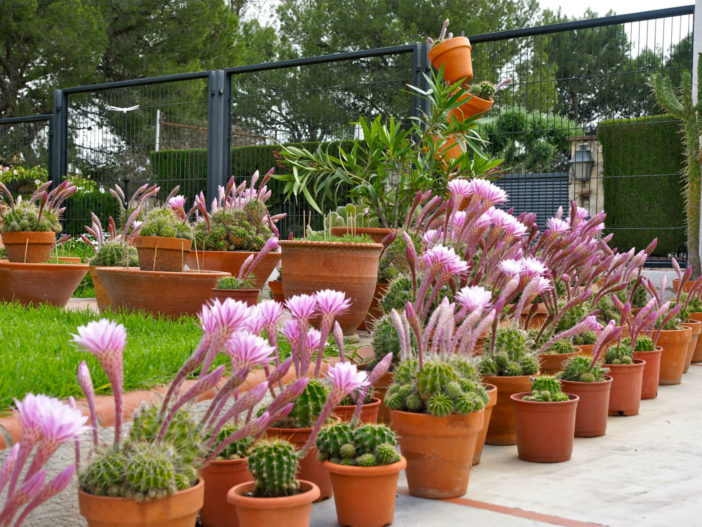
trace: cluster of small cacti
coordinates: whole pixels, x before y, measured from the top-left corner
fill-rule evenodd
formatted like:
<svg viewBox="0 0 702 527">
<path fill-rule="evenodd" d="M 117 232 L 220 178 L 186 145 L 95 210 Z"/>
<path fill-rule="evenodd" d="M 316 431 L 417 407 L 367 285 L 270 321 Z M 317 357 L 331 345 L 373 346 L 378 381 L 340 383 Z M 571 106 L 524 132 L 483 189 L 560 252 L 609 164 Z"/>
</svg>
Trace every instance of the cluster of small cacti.
<svg viewBox="0 0 702 527">
<path fill-rule="evenodd" d="M 249 436 L 233 441 L 226 446 L 217 457 L 217 459 L 224 460 L 228 460 L 241 459 L 247 457 L 254 442 L 254 438 Z M 233 434 L 239 428 L 237 425 L 229 424 L 222 427 L 218 434 L 215 444 L 219 444 Z"/>
<path fill-rule="evenodd" d="M 149 211 L 143 223 L 140 233 L 141 236 L 156 236 L 174 238 L 192 239 L 193 238 L 190 226 L 185 222 L 177 218 L 173 211 L 167 208 L 156 208 Z"/>
<path fill-rule="evenodd" d="M 250 449 L 248 459 L 248 467 L 254 478 L 254 495 L 260 497 L 280 497 L 295 494 L 299 489 L 299 483 L 296 478 L 296 474 L 298 466 L 298 457 L 294 446 L 285 440 L 264 440 L 258 442 Z"/>
<path fill-rule="evenodd" d="M 199 221 L 195 226 L 195 239 L 198 249 L 219 251 L 238 250 L 259 251 L 268 239 L 272 236 L 272 232 L 265 222 L 267 211 L 265 204 L 258 200 L 250 200 L 241 208 L 228 210 L 220 209 L 212 213 L 209 217 L 209 227 L 206 221 Z"/>
<path fill-rule="evenodd" d="M 590 345 L 595 343 L 597 338 L 597 334 L 593 331 L 587 331 L 574 336 L 573 337 L 573 343 L 576 345 Z"/>
<path fill-rule="evenodd" d="M 352 204 L 348 204 L 344 206 L 338 206 L 335 211 L 330 212 L 325 219 L 329 227 L 349 227 L 354 228 L 365 227 L 376 228 L 381 226 L 377 218 L 371 217 L 365 213 L 359 212 L 356 206 Z"/>
<path fill-rule="evenodd" d="M 648 295 L 645 288 L 640 284 L 634 291 L 632 298 L 631 293 L 632 289 L 636 283 L 636 279 L 632 279 L 624 290 L 615 293 L 622 303 L 628 302 L 631 296 L 631 304 L 633 308 L 640 308 L 645 306 L 648 300 Z"/>
<path fill-rule="evenodd" d="M 532 347 L 532 343 L 527 332 L 517 328 L 501 328 L 496 331 L 494 353 L 486 353 L 480 363 L 480 374 L 487 376 L 514 376 L 531 375 L 537 373 L 539 369 L 539 365 L 537 357 L 528 351 Z M 486 344 L 486 350 L 492 349 L 492 335 Z"/>
<path fill-rule="evenodd" d="M 595 363 L 590 369 L 592 359 L 584 356 L 576 356 L 567 361 L 563 371 L 559 373 L 559 378 L 570 381 L 585 382 L 599 382 L 604 381 L 604 376 L 609 372 L 608 368 L 602 366 L 600 362 Z"/>
<path fill-rule="evenodd" d="M 216 285 L 216 289 L 231 290 L 246 289 L 250 289 L 254 287 L 255 282 L 255 278 L 253 275 L 249 275 L 244 278 L 240 278 L 232 276 L 222 277 L 224 278 L 219 279 Z"/>
<path fill-rule="evenodd" d="M 15 205 L 14 210 L 7 209 L 4 213 L 2 223 L 2 230 L 6 232 L 16 232 L 33 231 L 61 233 L 62 227 L 56 215 L 47 210 L 43 210 L 40 218 L 38 207 L 34 204 L 29 205 L 29 201 L 24 201 Z"/>
<path fill-rule="evenodd" d="M 90 261 L 90 265 L 99 266 L 125 266 L 130 267 L 139 265 L 137 252 L 135 247 L 127 246 L 120 242 L 106 242 L 101 245 L 96 254 Z"/>
<path fill-rule="evenodd" d="M 400 456 L 397 450 L 397 441 L 394 432 L 384 425 L 380 424 L 367 424 L 352 430 L 350 423 L 342 422 L 323 428 L 316 439 L 316 445 L 319 451 L 319 459 L 323 461 L 327 460 L 332 463 L 353 466 L 372 466 L 392 464 L 400 460 Z"/>
<path fill-rule="evenodd" d="M 406 255 L 407 243 L 403 235 L 398 235 L 392 243 L 388 246 L 379 262 L 379 272 L 378 281 L 384 283 L 389 283 L 401 274 L 406 275 L 410 275 L 410 267 Z M 409 236 L 417 253 L 421 248 L 421 236 L 413 231 L 405 231 Z M 411 281 L 410 283 L 410 291 L 411 289 Z"/>
<path fill-rule="evenodd" d="M 622 342 L 621 344 L 613 345 L 606 350 L 604 360 L 605 364 L 611 364 L 615 365 L 626 364 L 633 364 L 633 351 L 631 347 L 631 343 L 626 343 Z"/>
<path fill-rule="evenodd" d="M 522 399 L 526 401 L 551 402 L 567 401 L 569 396 L 562 391 L 560 383 L 557 378 L 550 376 L 541 376 L 539 377 L 535 377 L 532 381 L 531 394 Z"/>
<path fill-rule="evenodd" d="M 548 347 L 543 353 L 550 354 L 564 354 L 573 353 L 577 351 L 577 350 L 571 340 L 572 339 L 560 339 L 555 342 Z"/>
<path fill-rule="evenodd" d="M 276 426 L 282 427 L 299 428 L 312 427 L 321 413 L 329 395 L 329 387 L 318 379 L 310 379 L 301 395 L 294 400 L 293 407 L 291 411 L 286 418 L 276 423 Z"/>
<path fill-rule="evenodd" d="M 201 456 L 203 440 L 200 426 L 195 418 L 187 411 L 181 408 L 174 415 L 164 436 L 163 440 L 175 447 L 186 463 L 193 463 Z M 153 442 L 157 437 L 164 420 L 159 415 L 159 407 L 142 404 L 133 414 L 133 424 L 130 430 L 129 438 L 133 443 L 144 442 Z"/>
<path fill-rule="evenodd" d="M 496 90 L 494 84 L 488 81 L 484 81 L 472 86 L 469 91 L 473 95 L 479 98 L 486 100 L 491 100 Z"/>
</svg>

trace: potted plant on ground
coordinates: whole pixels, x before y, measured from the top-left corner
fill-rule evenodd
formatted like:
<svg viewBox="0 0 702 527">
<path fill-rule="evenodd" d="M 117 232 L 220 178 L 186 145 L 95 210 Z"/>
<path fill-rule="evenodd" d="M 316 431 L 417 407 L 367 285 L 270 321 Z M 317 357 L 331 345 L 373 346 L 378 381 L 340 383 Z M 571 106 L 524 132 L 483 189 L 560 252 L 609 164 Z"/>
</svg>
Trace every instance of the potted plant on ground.
<svg viewBox="0 0 702 527">
<path fill-rule="evenodd" d="M 689 305 L 693 298 L 698 297 L 702 289 L 702 280 L 691 281 L 690 278 L 692 270 L 690 266 L 683 274 L 676 260 L 673 257 L 673 266 L 679 278 L 673 281 L 673 286 L 676 292 L 676 303 L 681 303 L 682 307 L 679 313 L 680 325 L 684 327 L 689 327 L 692 331 L 683 373 L 687 373 L 699 339 L 700 333 L 702 333 L 702 321 L 691 318 L 691 311 Z"/>
<path fill-rule="evenodd" d="M 185 264 L 186 255 L 189 253 L 193 237 L 190 226 L 171 209 L 180 205 L 185 199 L 181 196 L 173 196 L 167 206 L 154 208 L 147 212 L 139 234 L 133 241 L 139 256 L 139 266 L 142 271 L 156 271 L 181 272 Z"/>
<path fill-rule="evenodd" d="M 271 297 L 274 301 L 282 303 L 285 299 L 283 291 L 282 280 L 282 269 L 278 266 L 276 280 L 272 280 L 268 281 L 268 285 L 270 289 Z"/>
<path fill-rule="evenodd" d="M 447 29 L 449 22 L 447 18 L 443 24 L 439 37 L 436 41 L 429 37 L 427 40 L 430 47 L 428 54 L 429 59 L 432 65 L 435 69 L 440 70 L 443 66 L 444 72 L 444 77 L 450 84 L 461 80 L 470 81 L 473 77 L 473 72 L 471 56 L 471 46 L 468 38 L 463 36 L 453 37 L 453 33 L 447 33 Z"/>
</svg>

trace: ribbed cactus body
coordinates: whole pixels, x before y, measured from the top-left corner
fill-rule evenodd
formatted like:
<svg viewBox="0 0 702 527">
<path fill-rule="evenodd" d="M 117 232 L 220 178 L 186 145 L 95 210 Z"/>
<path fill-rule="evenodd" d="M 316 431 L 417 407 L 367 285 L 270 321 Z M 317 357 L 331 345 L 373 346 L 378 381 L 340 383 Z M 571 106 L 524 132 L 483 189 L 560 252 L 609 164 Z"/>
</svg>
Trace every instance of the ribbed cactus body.
<svg viewBox="0 0 702 527">
<path fill-rule="evenodd" d="M 532 379 L 531 395 L 523 397 L 527 401 L 549 402 L 568 401 L 568 395 L 563 392 L 559 381 L 555 377 L 549 376 L 542 376 Z"/>
<path fill-rule="evenodd" d="M 393 431 L 384 425 L 374 424 L 367 424 L 354 430 L 353 436 L 354 443 L 359 451 L 366 452 L 370 452 L 374 453 L 377 447 L 381 444 L 387 443 L 396 444 L 396 437 Z"/>
<path fill-rule="evenodd" d="M 254 495 L 262 497 L 279 497 L 294 494 L 299 488 L 299 484 L 295 477 L 298 466 L 298 458 L 294 446 L 285 440 L 267 440 L 256 443 L 250 452 L 248 459 L 249 469 L 254 478 Z"/>
<path fill-rule="evenodd" d="M 319 379 L 310 379 L 303 393 L 294 402 L 294 406 L 287 419 L 292 421 L 295 427 L 309 427 L 313 426 L 322 411 L 328 395 L 328 389 Z"/>
<path fill-rule="evenodd" d="M 341 447 L 345 445 L 353 442 L 353 430 L 349 423 L 342 422 L 335 425 L 325 427 L 321 429 L 316 440 L 316 443 L 323 459 L 334 457 L 353 457 L 353 453 L 351 456 L 340 456 Z"/>
<path fill-rule="evenodd" d="M 441 393 L 445 386 L 450 382 L 457 381 L 459 376 L 450 364 L 439 362 L 426 362 L 423 369 L 417 373 L 417 385 L 420 396 L 426 401 L 434 394 Z"/>
<path fill-rule="evenodd" d="M 609 347 L 606 351 L 604 361 L 607 364 L 612 364 L 616 365 L 625 364 L 633 364 L 633 352 L 630 344 L 620 344 Z"/>
<path fill-rule="evenodd" d="M 577 350 L 570 339 L 560 339 L 554 343 L 546 349 L 545 353 L 560 354 L 564 354 L 573 353 L 577 351 Z"/>
<path fill-rule="evenodd" d="M 564 369 L 559 375 L 560 379 L 581 382 L 600 382 L 604 380 L 604 376 L 610 370 L 603 368 L 599 362 L 590 369 L 590 365 L 592 359 L 584 356 L 575 356 L 566 362 Z"/>
<path fill-rule="evenodd" d="M 396 443 L 383 443 L 376 448 L 375 455 L 378 465 L 385 465 L 395 463 L 400 460 L 400 455 L 396 449 Z"/>
<path fill-rule="evenodd" d="M 397 442 L 394 432 L 385 425 L 373 424 L 367 424 L 352 430 L 350 440 L 336 449 L 335 442 L 329 439 L 345 437 L 349 430 L 349 423 L 336 423 L 322 429 L 316 441 L 320 454 L 320 459 L 329 461 L 333 463 L 347 465 L 370 466 L 393 463 L 400 459 L 396 450 Z"/>
<path fill-rule="evenodd" d="M 654 351 L 655 347 L 652 340 L 646 336 L 640 336 L 637 338 L 636 345 L 634 351 Z"/>
<path fill-rule="evenodd" d="M 485 376 L 515 376 L 537 374 L 539 366 L 538 359 L 532 354 L 528 352 L 529 346 L 533 344 L 527 332 L 517 328 L 499 328 L 494 336 L 495 342 L 495 352 L 484 356 L 479 365 L 480 373 Z M 489 349 L 493 343 L 489 342 Z"/>
</svg>

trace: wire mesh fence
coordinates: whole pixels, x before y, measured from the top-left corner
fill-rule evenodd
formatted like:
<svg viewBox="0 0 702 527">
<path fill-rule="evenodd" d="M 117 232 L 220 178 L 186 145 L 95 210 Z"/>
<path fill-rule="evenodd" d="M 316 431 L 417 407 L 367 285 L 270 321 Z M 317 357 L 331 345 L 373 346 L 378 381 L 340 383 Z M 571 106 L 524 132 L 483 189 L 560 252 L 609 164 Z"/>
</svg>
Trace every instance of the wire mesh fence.
<svg viewBox="0 0 702 527">
<path fill-rule="evenodd" d="M 48 181 L 50 121 L 50 115 L 39 115 L 29 119 L 20 118 L 0 119 L 0 179 L 13 194 L 30 195 L 39 184 Z"/>
</svg>

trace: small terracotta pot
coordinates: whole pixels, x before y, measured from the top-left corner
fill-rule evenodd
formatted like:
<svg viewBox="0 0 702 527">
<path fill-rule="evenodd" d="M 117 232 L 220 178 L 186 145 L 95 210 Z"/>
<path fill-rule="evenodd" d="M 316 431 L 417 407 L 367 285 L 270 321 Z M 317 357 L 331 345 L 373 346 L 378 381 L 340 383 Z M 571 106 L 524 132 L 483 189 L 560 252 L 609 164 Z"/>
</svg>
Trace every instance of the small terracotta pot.
<svg viewBox="0 0 702 527">
<path fill-rule="evenodd" d="M 2 237 L 9 262 L 16 263 L 41 263 L 48 262 L 53 244 L 55 244 L 56 234 L 53 232 L 19 231 L 17 232 L 3 232 Z"/>
<path fill-rule="evenodd" d="M 254 483 L 250 482 L 242 483 L 230 489 L 227 495 L 227 501 L 236 507 L 240 527 L 271 527 L 275 526 L 296 527 L 309 527 L 312 503 L 318 499 L 320 493 L 318 488 L 314 483 L 303 480 L 299 480 L 302 493 L 291 496 L 272 498 L 262 498 L 246 496 L 252 491 Z"/>
<path fill-rule="evenodd" d="M 689 327 L 692 331 L 690 343 L 688 347 L 685 365 L 683 373 L 687 373 L 693 357 L 702 328 L 702 321 L 692 319 L 681 323 L 680 325 L 685 327 Z"/>
<path fill-rule="evenodd" d="M 192 250 L 186 256 L 185 262 L 191 270 L 209 270 L 226 272 L 234 276 L 238 276 L 241 267 L 245 260 L 251 255 L 257 256 L 259 252 L 241 251 L 208 251 Z M 281 252 L 269 252 L 251 271 L 254 276 L 254 288 L 262 289 L 270 276 L 280 261 L 281 256 Z"/>
<path fill-rule="evenodd" d="M 692 288 L 694 285 L 696 281 L 694 280 L 688 280 L 685 284 L 684 289 L 683 287 L 683 292 L 689 292 Z M 676 290 L 678 289 L 679 281 L 678 279 L 674 279 L 673 282 L 673 289 Z M 699 277 L 698 280 L 700 280 Z"/>
<path fill-rule="evenodd" d="M 453 118 L 460 122 L 470 118 L 476 115 L 483 114 L 491 109 L 494 103 L 494 99 L 486 100 L 474 95 L 467 94 L 460 98 L 461 101 L 468 100 L 460 106 L 449 111 L 449 119 Z"/>
<path fill-rule="evenodd" d="M 578 355 L 583 356 L 590 358 L 592 357 L 593 346 L 595 345 L 591 344 L 581 344 L 576 346 L 579 350 Z"/>
<path fill-rule="evenodd" d="M 102 313 L 107 310 L 111 306 L 110 302 L 109 297 L 102 284 L 96 271 L 95 272 L 96 266 L 90 265 L 89 269 L 89 273 L 93 282 L 96 297 L 96 301 L 99 312 Z"/>
<path fill-rule="evenodd" d="M 606 432 L 610 393 L 612 384 L 612 377 L 605 376 L 605 381 L 597 382 L 586 382 L 561 380 L 562 390 L 567 393 L 576 395 L 580 398 L 577 407 L 574 433 L 575 437 L 596 437 L 603 436 Z"/>
<path fill-rule="evenodd" d="M 658 382 L 660 374 L 660 365 L 662 349 L 660 346 L 656 346 L 656 349 L 652 351 L 634 351 L 633 354 L 634 359 L 640 359 L 645 361 L 642 383 L 641 399 L 652 399 L 657 397 L 658 389 Z"/>
<path fill-rule="evenodd" d="M 371 402 L 362 405 L 360 419 L 360 423 L 365 424 L 378 422 L 378 417 L 381 400 L 374 397 Z M 355 411 L 356 405 L 344 405 L 342 406 L 337 406 L 334 410 L 334 414 L 342 420 L 340 421 L 350 422 Z"/>
<path fill-rule="evenodd" d="M 579 350 L 574 352 L 561 354 L 553 353 L 543 353 L 539 356 L 540 372 L 545 375 L 554 375 L 562 370 L 565 363 L 573 357 L 579 355 Z"/>
<path fill-rule="evenodd" d="M 574 434 L 577 408 L 579 396 L 567 393 L 569 400 L 554 402 L 524 401 L 524 397 L 530 395 L 530 391 L 511 395 L 516 417 L 517 445 L 519 458 L 526 461 L 547 463 L 568 461 L 571 457 L 574 441 Z"/>
<path fill-rule="evenodd" d="M 373 385 L 373 392 L 381 401 L 378 412 L 378 422 L 388 424 L 391 422 L 390 417 L 390 409 L 385 405 L 384 400 L 386 392 L 392 384 L 394 379 L 394 372 L 387 372 Z"/>
<path fill-rule="evenodd" d="M 259 289 L 222 289 L 212 288 L 212 296 L 222 301 L 226 300 L 228 297 L 245 303 L 249 306 L 255 306 L 258 302 L 260 291 Z"/>
<path fill-rule="evenodd" d="M 269 281 L 268 283 L 271 293 L 272 299 L 277 302 L 281 303 L 285 301 L 285 297 L 283 293 L 283 286 L 282 281 Z"/>
<path fill-rule="evenodd" d="M 371 331 L 375 324 L 384 314 L 380 302 L 388 291 L 390 284 L 388 283 L 377 283 L 375 289 L 368 311 L 364 319 L 360 324 L 358 329 L 363 329 Z"/>
<path fill-rule="evenodd" d="M 683 373 L 687 357 L 688 348 L 692 333 L 691 328 L 685 327 L 684 329 L 676 330 L 661 330 L 657 344 L 663 348 L 661 356 L 661 361 L 659 383 L 661 385 L 675 385 L 681 383 Z"/>
<path fill-rule="evenodd" d="M 510 397 L 514 394 L 531 390 L 531 375 L 523 375 L 521 376 L 487 376 L 483 377 L 483 382 L 495 385 L 497 388 L 497 403 L 493 409 L 485 443 L 492 445 L 512 445 L 516 444 L 516 426 L 513 405 Z"/>
<path fill-rule="evenodd" d="M 490 421 L 493 409 L 497 402 L 497 397 L 498 389 L 494 384 L 483 383 L 489 397 L 489 400 L 484 409 L 484 415 L 483 424 L 478 435 L 474 454 L 472 464 L 474 466 L 480 463 L 481 456 L 485 442 Z"/>
<path fill-rule="evenodd" d="M 391 233 L 399 229 L 385 228 L 358 227 L 353 230 L 345 226 L 340 227 L 331 227 L 331 234 L 334 236 L 342 236 L 355 232 L 356 235 L 366 235 L 370 237 L 374 243 L 382 243 L 385 237 Z"/>
<path fill-rule="evenodd" d="M 233 486 L 254 480 L 248 468 L 247 458 L 231 460 L 215 460 L 199 472 L 205 484 L 204 504 L 200 513 L 200 519 L 202 527 L 238 527 L 239 525 L 235 507 L 227 501 L 227 493 Z"/>
<path fill-rule="evenodd" d="M 339 525 L 353 527 L 382 527 L 393 523 L 395 507 L 397 485 L 399 474 L 407 465 L 406 459 L 401 456 L 401 460 L 393 464 L 369 467 L 339 465 L 325 461 L 323 466 L 329 471 L 334 491 L 334 498 L 338 521 Z"/>
<path fill-rule="evenodd" d="M 467 37 L 460 36 L 447 39 L 433 46 L 428 52 L 428 57 L 433 67 L 438 71 L 444 65 L 444 80 L 450 84 L 452 84 L 461 79 L 468 81 L 472 80 L 473 76 L 470 41 Z"/>
<path fill-rule="evenodd" d="M 613 380 L 610 395 L 608 414 L 612 416 L 625 416 L 638 415 L 640 405 L 643 373 L 645 361 L 638 359 L 634 359 L 634 364 L 604 364 L 609 370 L 609 375 Z"/>
<path fill-rule="evenodd" d="M 692 363 L 702 362 L 702 338 L 698 338 L 698 339 L 692 358 Z M 690 313 L 690 317 L 695 320 L 702 321 L 702 312 L 694 312 Z"/>
<path fill-rule="evenodd" d="M 463 496 L 467 490 L 477 437 L 484 420 L 484 409 L 465 415 L 452 414 L 444 417 L 437 417 L 427 414 L 414 413 L 392 410 L 391 415 L 392 428 L 397 432 L 402 454 L 407 460 L 406 475 L 410 494 L 419 497 L 437 499 L 451 498 Z"/>
<path fill-rule="evenodd" d="M 192 242 L 189 240 L 181 238 L 173 238 L 154 236 L 136 236 L 134 244 L 138 254 L 139 266 L 142 271 L 154 271 L 181 272 L 184 266 L 187 254 L 189 253 Z"/>
<path fill-rule="evenodd" d="M 164 498 L 139 503 L 126 498 L 98 496 L 79 490 L 78 495 L 80 514 L 86 518 L 89 527 L 194 527 L 196 522 L 198 513 L 204 502 L 204 481 L 200 481 L 194 486 Z"/>
<path fill-rule="evenodd" d="M 89 266 L 85 264 L 57 264 L 0 262 L 0 301 L 10 302 L 14 300 L 26 305 L 35 305 L 46 303 L 60 307 L 64 307 L 88 271 Z"/>
</svg>

